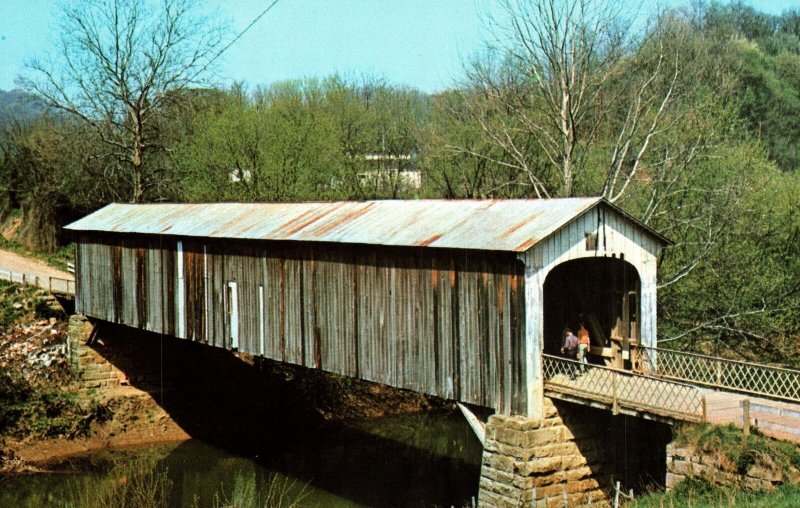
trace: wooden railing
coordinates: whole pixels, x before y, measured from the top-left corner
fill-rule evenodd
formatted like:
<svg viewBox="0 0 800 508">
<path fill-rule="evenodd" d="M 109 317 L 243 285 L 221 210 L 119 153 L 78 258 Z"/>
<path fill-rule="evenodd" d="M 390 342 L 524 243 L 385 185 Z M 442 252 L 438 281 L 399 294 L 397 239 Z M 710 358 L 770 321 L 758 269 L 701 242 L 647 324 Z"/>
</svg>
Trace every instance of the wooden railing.
<svg viewBox="0 0 800 508">
<path fill-rule="evenodd" d="M 4 280 L 15 283 L 47 290 L 52 293 L 64 294 L 71 295 L 75 295 L 75 282 L 74 280 L 51 276 L 45 277 L 41 277 L 36 275 L 20 273 L 4 270 L 0 270 L 0 280 Z"/>
<path fill-rule="evenodd" d="M 775 398 L 800 403 L 800 370 L 779 367 L 742 361 L 732 360 L 711 356 L 666 349 L 639 346 L 633 349 L 635 369 L 642 373 L 683 382 L 770 398 Z"/>
<path fill-rule="evenodd" d="M 615 414 L 627 410 L 637 413 L 645 413 L 675 419 L 690 421 L 704 421 L 706 417 L 706 407 L 704 395 L 697 387 L 629 371 L 616 369 L 590 364 L 583 364 L 577 361 L 551 355 L 543 354 L 544 392 L 569 395 L 581 399 L 598 402 L 609 406 Z"/>
</svg>

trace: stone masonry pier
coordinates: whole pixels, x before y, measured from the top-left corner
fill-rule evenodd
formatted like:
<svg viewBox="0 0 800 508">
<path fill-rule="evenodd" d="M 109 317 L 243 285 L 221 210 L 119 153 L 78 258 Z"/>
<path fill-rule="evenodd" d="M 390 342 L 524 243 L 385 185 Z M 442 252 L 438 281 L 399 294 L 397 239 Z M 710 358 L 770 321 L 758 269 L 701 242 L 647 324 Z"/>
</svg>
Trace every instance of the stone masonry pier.
<svg viewBox="0 0 800 508">
<path fill-rule="evenodd" d="M 608 506 L 613 482 L 620 480 L 624 488 L 645 489 L 648 484 L 663 484 L 665 473 L 665 449 L 671 433 L 666 425 L 624 416 L 613 416 L 609 413 L 566 403 L 557 403 L 545 398 L 543 418 L 538 420 L 519 416 L 492 415 L 487 425 L 480 480 L 479 507 L 521 507 Z"/>
</svg>

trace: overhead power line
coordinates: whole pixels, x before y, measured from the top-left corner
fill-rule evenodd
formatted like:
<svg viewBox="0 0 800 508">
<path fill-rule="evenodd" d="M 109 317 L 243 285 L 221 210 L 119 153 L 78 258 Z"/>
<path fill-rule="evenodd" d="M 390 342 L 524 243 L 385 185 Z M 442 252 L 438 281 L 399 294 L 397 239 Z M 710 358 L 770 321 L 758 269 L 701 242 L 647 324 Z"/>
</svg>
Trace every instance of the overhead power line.
<svg viewBox="0 0 800 508">
<path fill-rule="evenodd" d="M 206 70 L 212 63 L 235 43 L 247 32 L 277 4 L 279 0 L 273 0 L 271 4 L 269 5 L 257 16 L 233 39 L 208 61 L 205 66 L 196 73 L 195 76 Z"/>
</svg>

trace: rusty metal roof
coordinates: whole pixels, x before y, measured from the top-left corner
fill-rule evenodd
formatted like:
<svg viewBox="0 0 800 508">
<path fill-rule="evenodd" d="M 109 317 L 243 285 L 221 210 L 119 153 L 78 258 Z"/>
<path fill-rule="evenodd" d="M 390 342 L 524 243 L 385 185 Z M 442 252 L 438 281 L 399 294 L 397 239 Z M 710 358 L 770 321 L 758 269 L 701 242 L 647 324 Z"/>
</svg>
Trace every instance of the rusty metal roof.
<svg viewBox="0 0 800 508">
<path fill-rule="evenodd" d="M 520 252 L 525 251 L 576 217 L 605 200 L 596 197 L 531 200 L 388 200 L 356 202 L 258 203 L 162 204 L 111 204 L 67 226 L 67 230 L 240 239 L 326 242 L 399 246 L 414 246 Z"/>
</svg>

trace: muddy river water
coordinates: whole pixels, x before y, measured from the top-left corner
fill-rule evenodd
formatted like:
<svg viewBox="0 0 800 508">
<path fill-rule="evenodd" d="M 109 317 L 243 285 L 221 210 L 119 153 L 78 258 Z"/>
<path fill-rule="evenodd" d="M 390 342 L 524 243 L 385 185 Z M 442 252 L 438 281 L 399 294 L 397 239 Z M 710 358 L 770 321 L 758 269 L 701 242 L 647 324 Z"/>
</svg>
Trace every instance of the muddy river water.
<svg viewBox="0 0 800 508">
<path fill-rule="evenodd" d="M 396 416 L 354 423 L 325 425 L 311 435 L 295 436 L 284 444 L 270 449 L 231 452 L 203 441 L 192 440 L 178 444 L 150 446 L 100 452 L 66 460 L 49 473 L 0 478 L 0 507 L 83 506 L 99 492 L 105 492 L 131 480 L 132 475 L 150 475 L 156 480 L 169 482 L 168 505 L 174 507 L 231 506 L 236 499 L 259 491 L 262 496 L 272 495 L 270 505 L 287 506 L 299 499 L 299 506 L 339 507 L 384 506 L 465 506 L 477 495 L 481 453 L 481 446 L 459 412 L 446 410 L 432 413 Z"/>
</svg>

